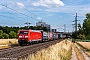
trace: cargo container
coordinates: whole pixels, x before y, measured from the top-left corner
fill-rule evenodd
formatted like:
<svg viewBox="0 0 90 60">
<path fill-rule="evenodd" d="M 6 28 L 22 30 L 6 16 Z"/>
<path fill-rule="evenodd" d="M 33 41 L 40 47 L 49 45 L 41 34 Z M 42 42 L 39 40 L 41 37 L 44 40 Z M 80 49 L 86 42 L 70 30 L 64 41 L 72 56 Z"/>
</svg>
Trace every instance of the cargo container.
<svg viewBox="0 0 90 60">
<path fill-rule="evenodd" d="M 58 37 L 58 33 L 55 33 L 55 38 L 57 41 Z"/>
<path fill-rule="evenodd" d="M 53 40 L 57 39 L 56 38 L 56 33 L 53 33 Z"/>
<path fill-rule="evenodd" d="M 58 38 L 61 39 L 62 38 L 62 34 L 58 33 Z"/>
<path fill-rule="evenodd" d="M 48 32 L 44 32 L 43 30 L 43 41 L 46 40 L 48 40 Z"/>
<path fill-rule="evenodd" d="M 48 40 L 53 40 L 53 33 L 52 32 L 48 32 Z"/>
</svg>

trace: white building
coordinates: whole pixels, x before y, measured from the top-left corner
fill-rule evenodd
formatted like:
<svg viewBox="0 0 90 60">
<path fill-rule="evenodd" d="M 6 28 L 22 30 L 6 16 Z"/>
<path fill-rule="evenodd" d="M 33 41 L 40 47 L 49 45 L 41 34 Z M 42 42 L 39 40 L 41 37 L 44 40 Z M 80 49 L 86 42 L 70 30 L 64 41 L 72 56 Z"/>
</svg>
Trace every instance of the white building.
<svg viewBox="0 0 90 60">
<path fill-rule="evenodd" d="M 50 25 L 49 24 L 45 24 L 47 23 L 45 22 L 40 21 L 36 23 L 36 26 L 46 27 L 49 31 L 50 29 Z"/>
</svg>

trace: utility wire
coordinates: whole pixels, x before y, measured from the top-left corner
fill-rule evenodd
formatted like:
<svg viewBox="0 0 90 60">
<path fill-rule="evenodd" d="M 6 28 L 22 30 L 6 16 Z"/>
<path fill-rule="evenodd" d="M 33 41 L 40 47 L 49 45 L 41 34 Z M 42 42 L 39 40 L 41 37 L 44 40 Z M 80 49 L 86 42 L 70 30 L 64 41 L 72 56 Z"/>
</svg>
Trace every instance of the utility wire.
<svg viewBox="0 0 90 60">
<path fill-rule="evenodd" d="M 33 15 L 37 17 L 39 17 L 37 15 L 31 12 L 27 9 L 24 7 L 22 8 L 24 9 Z M 16 5 L 17 3 L 17 2 L 13 0 L 12 0 Z"/>
<path fill-rule="evenodd" d="M 19 21 L 19 20 L 14 18 L 3 15 L 0 15 L 1 16 L 9 18 L 15 20 Z M 24 22 L 21 20 L 20 20 L 20 21 Z"/>
<path fill-rule="evenodd" d="M 13 13 L 7 12 L 5 12 L 11 15 L 15 16 Z M 23 18 L 18 16 L 17 18 L 22 18 L 23 20 Z M 3 10 L 3 12 L 4 12 L 4 11 Z M 11 17 L 11 16 L 10 15 L 10 17 Z"/>
<path fill-rule="evenodd" d="M 13 19 L 14 20 L 19 20 L 17 19 L 15 19 L 10 16 L 10 17 L 2 15 L 1 16 Z M 13 13 L 7 12 L 9 14 L 15 16 Z M 23 21 L 19 19 L 20 23 L 21 22 L 25 22 Z M 22 18 L 23 19 L 22 17 L 18 17 L 18 18 Z M 3 9 L 2 12 L 4 12 Z M 27 21 L 28 21 L 28 20 L 27 19 Z"/>
<path fill-rule="evenodd" d="M 35 20 L 37 20 L 25 14 L 20 12 L 17 10 L 11 8 L 5 5 L 1 4 L 0 5 L 1 5 L 7 8 L 16 12 L 25 16 L 33 19 Z"/>
<path fill-rule="evenodd" d="M 15 16 L 15 15 L 9 12 L 7 13 L 14 16 Z M 24 18 L 19 16 L 16 18 L 20 18 L 22 19 Z M 25 18 L 25 20 L 26 20 L 26 19 Z M 24 22 L 24 21 L 23 20 L 23 22 Z"/>
<path fill-rule="evenodd" d="M 24 7 L 22 8 L 24 9 L 35 16 L 38 16 L 34 14 Z M 13 0 L 12 0 L 16 5 L 17 3 L 17 2 Z"/>
</svg>

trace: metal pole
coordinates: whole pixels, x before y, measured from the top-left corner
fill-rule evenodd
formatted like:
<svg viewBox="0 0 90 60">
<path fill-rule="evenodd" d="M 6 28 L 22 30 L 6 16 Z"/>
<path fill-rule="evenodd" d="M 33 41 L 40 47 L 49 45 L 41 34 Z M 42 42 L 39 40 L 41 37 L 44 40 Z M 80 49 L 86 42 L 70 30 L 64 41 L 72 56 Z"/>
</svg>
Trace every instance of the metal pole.
<svg viewBox="0 0 90 60">
<path fill-rule="evenodd" d="M 64 32 L 66 32 L 66 25 L 64 23 Z"/>
<path fill-rule="evenodd" d="M 76 12 L 75 21 L 75 31 L 77 31 L 77 14 Z"/>
</svg>

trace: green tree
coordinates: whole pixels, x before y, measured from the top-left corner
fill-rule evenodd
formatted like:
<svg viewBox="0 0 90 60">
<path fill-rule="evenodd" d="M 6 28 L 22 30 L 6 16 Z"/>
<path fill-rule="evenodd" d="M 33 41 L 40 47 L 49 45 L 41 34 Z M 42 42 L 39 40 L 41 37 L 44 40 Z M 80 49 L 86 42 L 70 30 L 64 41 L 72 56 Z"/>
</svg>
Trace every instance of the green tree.
<svg viewBox="0 0 90 60">
<path fill-rule="evenodd" d="M 79 34 L 83 34 L 83 28 L 79 22 L 78 26 L 78 30 Z"/>
<path fill-rule="evenodd" d="M 77 39 L 78 33 L 77 31 L 76 31 L 72 33 L 72 38 Z"/>
<path fill-rule="evenodd" d="M 6 27 L 2 27 L 4 28 L 2 29 L 4 33 L 9 34 L 10 30 L 11 29 L 7 26 L 4 26 Z"/>
<path fill-rule="evenodd" d="M 2 37 L 3 31 L 1 29 L 0 32 L 0 40 Z"/>
<path fill-rule="evenodd" d="M 17 38 L 17 34 L 13 31 L 12 30 L 9 34 L 9 38 Z"/>
<path fill-rule="evenodd" d="M 83 26 L 83 31 L 86 36 L 90 35 L 90 13 L 87 13 L 86 15 L 86 19 L 84 19 Z"/>
<path fill-rule="evenodd" d="M 43 27 L 43 31 L 50 31 L 46 28 L 48 27 Z"/>
</svg>

